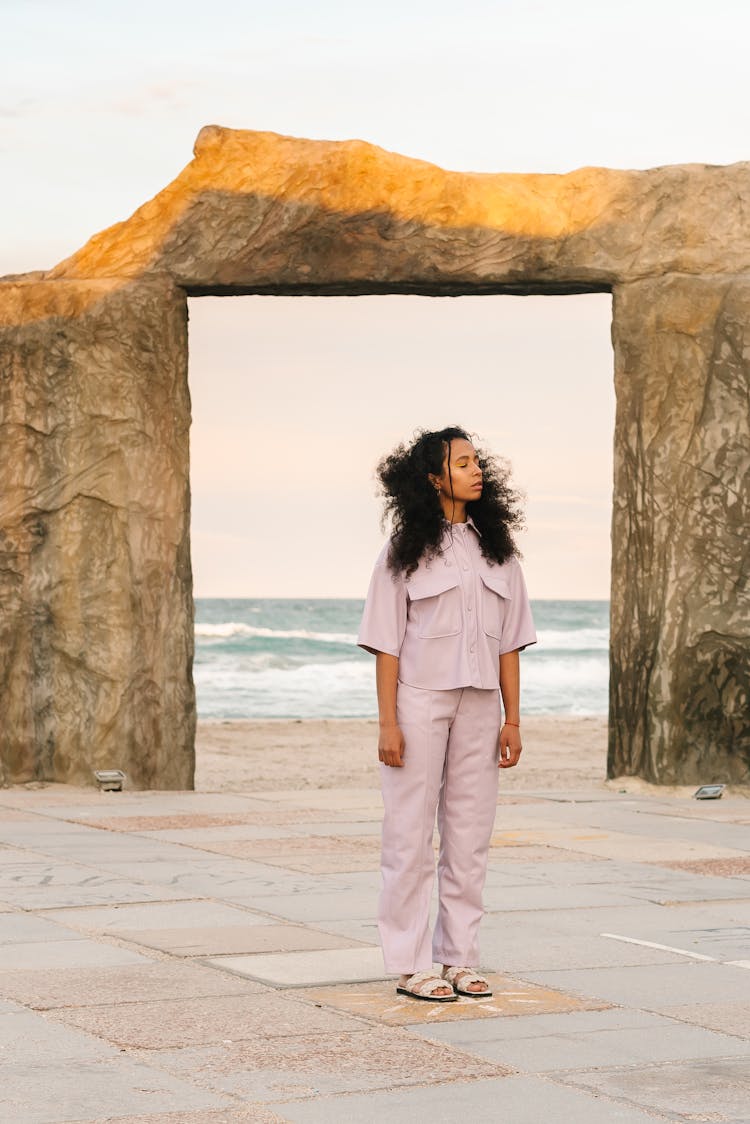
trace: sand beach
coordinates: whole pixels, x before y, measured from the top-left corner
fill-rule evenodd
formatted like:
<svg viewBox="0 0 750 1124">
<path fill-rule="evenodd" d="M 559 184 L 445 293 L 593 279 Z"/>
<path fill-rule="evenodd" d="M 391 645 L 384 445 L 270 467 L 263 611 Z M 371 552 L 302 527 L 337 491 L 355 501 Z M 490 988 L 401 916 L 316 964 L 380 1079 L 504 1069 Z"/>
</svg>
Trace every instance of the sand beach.
<svg viewBox="0 0 750 1124">
<path fill-rule="evenodd" d="M 377 721 L 366 719 L 283 719 L 275 720 L 204 720 L 197 723 L 195 787 L 197 791 L 252 793 L 279 790 L 330 789 L 379 787 L 377 755 Z M 605 716 L 544 715 L 527 717 L 522 726 L 524 750 L 519 766 L 500 773 L 500 794 L 519 792 L 574 790 L 605 791 L 690 797 L 696 786 L 654 786 L 636 777 L 606 780 L 607 720 Z"/>
<path fill-rule="evenodd" d="M 281 789 L 378 787 L 377 721 L 366 719 L 200 720 L 196 740 L 196 789 L 200 791 L 264 791 Z M 605 784 L 607 733 L 606 717 L 545 716 L 530 718 L 523 724 L 524 750 L 519 767 L 503 771 L 501 782 L 504 791 L 544 788 L 583 788 Z"/>
</svg>

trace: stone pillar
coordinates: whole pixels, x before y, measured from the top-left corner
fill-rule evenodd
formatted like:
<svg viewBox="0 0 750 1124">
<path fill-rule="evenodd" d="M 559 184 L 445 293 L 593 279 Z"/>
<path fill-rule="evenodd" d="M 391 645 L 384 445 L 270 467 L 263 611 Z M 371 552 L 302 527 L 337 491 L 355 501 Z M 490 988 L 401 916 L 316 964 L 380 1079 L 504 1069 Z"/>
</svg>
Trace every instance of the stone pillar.
<svg viewBox="0 0 750 1124">
<path fill-rule="evenodd" d="M 185 293 L 165 277 L 132 283 L 117 281 L 47 281 L 32 279 L 0 284 L 0 606 L 0 774 L 8 784 L 38 779 L 90 784 L 94 768 L 123 768 L 134 788 L 192 788 L 194 767 L 193 613 L 189 543 L 189 399 L 187 383 L 187 314 Z"/>
<path fill-rule="evenodd" d="M 750 277 L 699 277 L 674 274 L 616 286 L 613 291 L 613 335 L 617 400 L 612 545 L 610 696 L 608 776 L 637 775 L 658 783 L 748 782 L 750 769 Z"/>
</svg>

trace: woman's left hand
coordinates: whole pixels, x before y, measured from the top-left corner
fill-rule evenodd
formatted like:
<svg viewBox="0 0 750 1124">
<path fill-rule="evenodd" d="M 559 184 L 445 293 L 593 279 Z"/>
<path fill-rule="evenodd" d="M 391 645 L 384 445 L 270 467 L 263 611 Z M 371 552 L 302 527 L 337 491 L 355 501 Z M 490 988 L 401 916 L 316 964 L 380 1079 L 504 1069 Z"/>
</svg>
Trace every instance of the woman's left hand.
<svg viewBox="0 0 750 1124">
<path fill-rule="evenodd" d="M 517 765 L 522 751 L 520 731 L 516 726 L 504 724 L 500 732 L 498 742 L 498 768 L 509 768 Z"/>
</svg>

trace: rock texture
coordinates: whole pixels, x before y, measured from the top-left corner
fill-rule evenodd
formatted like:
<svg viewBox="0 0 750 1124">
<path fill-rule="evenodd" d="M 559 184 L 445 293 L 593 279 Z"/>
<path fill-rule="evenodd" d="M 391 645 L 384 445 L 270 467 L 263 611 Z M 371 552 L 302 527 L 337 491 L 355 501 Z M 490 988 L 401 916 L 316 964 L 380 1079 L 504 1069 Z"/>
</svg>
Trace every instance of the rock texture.
<svg viewBox="0 0 750 1124">
<path fill-rule="evenodd" d="M 8 781 L 44 779 L 92 784 L 94 769 L 122 767 L 134 787 L 192 788 L 195 708 L 191 674 L 193 642 L 189 534 L 187 323 L 185 295 L 166 278 L 136 282 L 37 282 L 0 285 L 0 474 L 3 484 L 0 500 L 0 756 Z"/>
<path fill-rule="evenodd" d="M 188 536 L 189 505 L 186 295 L 234 293 L 308 294 L 417 293 L 432 295 L 613 291 L 617 408 L 614 500 L 609 772 L 665 782 L 750 779 L 748 545 L 748 342 L 744 341 L 750 288 L 750 164 L 673 166 L 634 172 L 585 167 L 564 175 L 456 174 L 358 142 L 317 142 L 208 126 L 197 137 L 194 160 L 159 195 L 51 270 L 0 281 L 0 468 L 3 484 L 0 500 L 0 783 L 39 778 L 88 781 L 93 767 L 122 766 L 136 787 L 188 787 L 193 776 L 192 602 Z"/>
<path fill-rule="evenodd" d="M 609 775 L 631 773 L 662 783 L 750 782 L 750 277 L 739 279 L 670 276 L 614 288 L 613 332 L 617 402 L 613 520 Z"/>
<path fill-rule="evenodd" d="M 360 141 L 321 142 L 206 126 L 197 137 L 194 159 L 170 185 L 126 220 L 95 236 L 78 252 L 49 272 L 51 278 L 131 277 L 166 271 L 191 293 L 256 292 L 342 293 L 417 292 L 432 295 L 484 292 L 577 292 L 610 289 L 613 283 L 672 272 L 729 274 L 746 268 L 750 258 L 750 229 L 745 212 L 750 192 L 750 162 L 728 166 L 680 165 L 635 172 L 586 167 L 564 175 L 456 173 L 390 153 Z"/>
</svg>

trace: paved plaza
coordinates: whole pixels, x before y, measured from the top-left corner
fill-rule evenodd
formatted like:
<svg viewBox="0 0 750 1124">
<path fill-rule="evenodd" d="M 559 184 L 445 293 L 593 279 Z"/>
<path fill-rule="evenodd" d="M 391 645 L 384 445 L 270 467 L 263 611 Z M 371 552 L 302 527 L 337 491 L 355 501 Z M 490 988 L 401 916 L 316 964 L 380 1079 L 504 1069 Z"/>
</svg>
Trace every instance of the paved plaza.
<svg viewBox="0 0 750 1124">
<path fill-rule="evenodd" d="M 706 803 L 667 795 L 632 796 L 614 789 L 507 794 L 499 800 L 485 896 L 482 954 L 494 986 L 494 998 L 437 1005 L 400 997 L 383 973 L 374 920 L 377 898 L 380 798 L 376 789 L 312 789 L 257 794 L 130 792 L 108 794 L 56 785 L 0 789 L 0 1120 L 4 1123 L 232 1124 L 236 1122 L 472 1122 L 596 1124 L 666 1121 L 750 1122 L 750 800 L 737 795 Z"/>
</svg>

